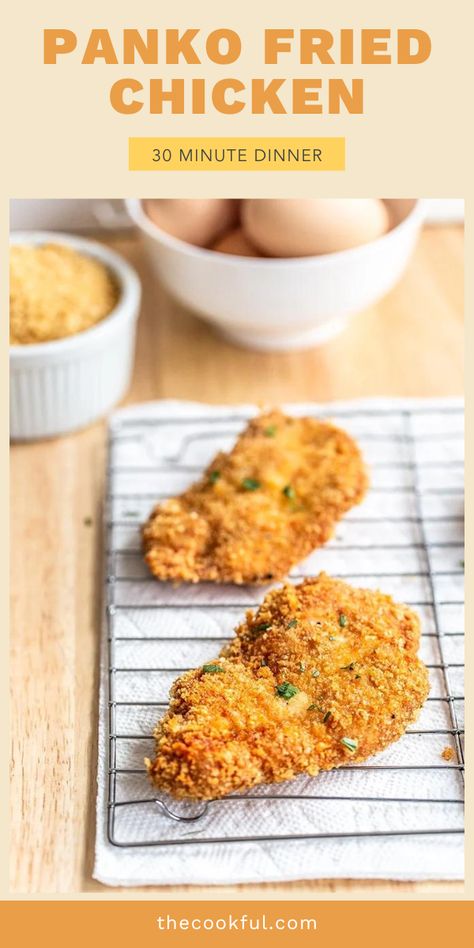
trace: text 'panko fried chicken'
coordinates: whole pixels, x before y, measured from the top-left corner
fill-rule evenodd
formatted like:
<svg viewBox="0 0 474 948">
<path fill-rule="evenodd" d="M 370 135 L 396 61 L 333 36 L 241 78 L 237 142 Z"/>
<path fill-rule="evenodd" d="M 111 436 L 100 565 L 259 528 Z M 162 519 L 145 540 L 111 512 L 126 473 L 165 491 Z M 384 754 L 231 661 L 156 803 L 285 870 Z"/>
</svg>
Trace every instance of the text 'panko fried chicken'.
<svg viewBox="0 0 474 948">
<path fill-rule="evenodd" d="M 322 574 L 297 586 L 286 585 L 269 593 L 256 613 L 249 612 L 234 639 L 217 658 L 177 679 L 172 689 L 170 707 L 156 729 L 156 758 L 145 763 L 154 785 L 178 798 L 213 799 L 260 784 L 289 780 L 302 773 L 310 774 L 366 759 L 401 737 L 408 725 L 414 721 L 429 692 L 427 669 L 417 656 L 419 641 L 419 618 L 406 606 L 395 603 L 391 597 L 371 590 L 357 589 Z"/>
<path fill-rule="evenodd" d="M 367 485 L 367 476 L 359 449 L 349 435 L 331 424 L 310 418 L 294 418 L 274 410 L 251 421 L 230 452 L 217 455 L 200 480 L 181 495 L 156 506 L 143 529 L 143 545 L 147 564 L 157 579 L 190 582 L 209 581 L 240 584 L 263 584 L 286 576 L 290 568 L 331 537 L 336 522 L 354 505 L 362 501 Z"/>
</svg>

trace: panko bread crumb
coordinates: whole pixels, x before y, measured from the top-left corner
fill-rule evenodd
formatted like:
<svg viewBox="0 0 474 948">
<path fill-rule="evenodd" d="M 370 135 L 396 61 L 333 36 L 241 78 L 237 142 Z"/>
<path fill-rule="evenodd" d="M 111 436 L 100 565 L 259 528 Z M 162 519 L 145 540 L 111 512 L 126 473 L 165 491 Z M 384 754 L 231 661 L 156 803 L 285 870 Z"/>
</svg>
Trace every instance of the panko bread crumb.
<svg viewBox="0 0 474 948">
<path fill-rule="evenodd" d="M 441 758 L 448 762 L 452 761 L 453 760 L 455 756 L 453 748 L 449 746 L 445 746 L 442 751 L 441 754 Z"/>
<path fill-rule="evenodd" d="M 358 446 L 346 432 L 329 423 L 306 417 L 290 417 L 275 409 L 252 420 L 229 453 L 218 453 L 199 481 L 179 496 L 157 505 L 143 529 L 144 559 L 157 579 L 190 582 L 208 581 L 241 584 L 264 584 L 276 579 L 283 579 L 292 567 L 331 537 L 336 522 L 353 506 L 363 500 L 367 485 L 367 474 Z"/>
<path fill-rule="evenodd" d="M 153 785 L 177 797 L 211 799 L 262 784 L 289 780 L 302 773 L 312 774 L 364 760 L 400 738 L 417 716 L 429 692 L 428 671 L 417 655 L 420 634 L 418 617 L 408 606 L 394 602 L 390 596 L 371 590 L 354 588 L 323 573 L 296 586 L 286 585 L 269 593 L 256 613 L 249 611 L 235 638 L 210 662 L 181 676 L 172 686 L 170 708 L 156 727 L 156 759 L 145 761 Z"/>
<path fill-rule="evenodd" d="M 117 285 L 107 267 L 99 261 L 64 245 L 51 243 L 40 245 L 27 245 L 13 244 L 10 250 L 10 344 L 23 345 L 47 342 L 76 334 L 90 328 L 108 315 L 117 303 L 119 293 Z"/>
</svg>

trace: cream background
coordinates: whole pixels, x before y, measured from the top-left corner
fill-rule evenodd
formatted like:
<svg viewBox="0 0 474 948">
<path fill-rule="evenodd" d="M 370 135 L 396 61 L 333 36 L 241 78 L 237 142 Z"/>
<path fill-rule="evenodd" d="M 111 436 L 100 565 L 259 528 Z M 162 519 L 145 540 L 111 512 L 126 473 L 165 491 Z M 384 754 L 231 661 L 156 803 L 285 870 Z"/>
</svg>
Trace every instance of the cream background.
<svg viewBox="0 0 474 948">
<path fill-rule="evenodd" d="M 9 4 L 4 30 L 6 35 L 2 59 L 5 134 L 1 153 L 5 166 L 1 179 L 2 276 L 6 271 L 9 197 L 119 197 L 158 194 L 193 196 L 198 183 L 200 195 L 242 195 L 459 196 L 467 197 L 468 259 L 472 259 L 474 249 L 469 219 L 472 198 L 472 138 L 468 125 L 473 16 L 461 0 L 443 4 L 429 0 L 400 0 L 383 8 L 374 0 L 344 0 L 320 6 L 296 0 L 285 10 L 266 0 L 239 5 L 231 12 L 221 3 L 175 0 L 168 11 L 150 1 L 114 8 L 98 0 L 84 0 L 73 9 L 58 0 L 45 0 L 41 3 Z M 150 117 L 144 113 L 129 117 L 116 114 L 108 104 L 108 87 L 120 75 L 170 74 L 152 67 L 83 66 L 72 56 L 56 67 L 42 64 L 42 28 L 67 27 L 84 36 L 92 26 L 114 30 L 126 27 L 232 27 L 241 33 L 246 54 L 225 73 L 239 76 L 310 75 L 308 66 L 261 66 L 262 32 L 265 27 L 420 27 L 431 34 L 433 48 L 430 60 L 422 66 L 323 67 L 314 74 L 357 75 L 365 77 L 365 116 L 197 116 Z M 163 181 L 158 174 L 127 172 L 128 135 L 345 135 L 347 140 L 347 171 L 321 174 L 259 173 L 168 173 Z M 5 318 L 1 324 L 2 371 L 0 379 L 2 412 L 1 501 L 2 543 L 0 571 L 2 604 L 8 603 L 7 525 L 7 335 Z M 2 723 L 7 715 L 7 637 L 2 635 Z M 7 729 L 2 726 L 3 762 L 0 772 L 3 800 L 7 793 Z M 7 312 L 7 284 L 1 279 L 3 312 Z M 466 895 L 473 896 L 472 873 L 469 864 Z M 2 876 L 5 880 L 6 845 L 2 847 Z M 469 271 L 468 300 L 472 303 L 472 275 Z M 472 515 L 469 501 L 469 534 L 472 539 Z M 468 465 L 472 473 L 472 450 L 469 445 Z M 192 75 L 192 66 L 175 73 Z"/>
<path fill-rule="evenodd" d="M 471 55 L 468 31 L 462 25 L 462 3 L 457 0 L 449 4 L 404 0 L 382 6 L 372 0 L 315 5 L 295 0 L 284 10 L 268 0 L 235 5 L 234 11 L 214 0 L 197 5 L 189 0 L 178 0 L 167 7 L 149 1 L 120 8 L 85 0 L 73 10 L 58 0 L 45 0 L 39 5 L 30 4 L 27 18 L 24 5 L 12 5 L 9 16 L 9 35 L 5 50 L 10 78 L 8 99 L 10 195 L 42 197 L 159 194 L 163 186 L 169 194 L 193 195 L 195 186 L 192 172 L 168 172 L 162 184 L 159 174 L 127 171 L 128 135 L 345 135 L 347 140 L 347 172 L 327 172 L 309 181 L 302 175 L 227 172 L 226 182 L 209 174 L 198 183 L 202 194 L 226 192 L 229 196 L 280 194 L 282 188 L 294 194 L 349 194 L 383 193 L 389 196 L 462 194 L 462 180 L 470 158 L 460 139 L 463 111 L 467 104 L 467 64 Z M 109 88 L 117 78 L 132 74 L 141 80 L 154 75 L 224 77 L 322 76 L 361 77 L 365 79 L 365 114 L 332 116 L 233 115 L 181 116 L 119 115 L 108 102 Z M 139 29 L 200 27 L 203 32 L 228 25 L 242 35 L 242 57 L 232 66 L 164 66 L 82 65 L 77 54 L 64 55 L 56 66 L 42 64 L 44 27 L 70 28 L 79 35 L 79 49 L 93 27 L 107 27 L 115 38 L 125 26 Z M 335 30 L 342 27 L 419 27 L 431 34 L 432 44 L 431 58 L 422 65 L 300 66 L 295 58 L 283 56 L 277 66 L 262 66 L 264 27 L 313 27 Z"/>
</svg>

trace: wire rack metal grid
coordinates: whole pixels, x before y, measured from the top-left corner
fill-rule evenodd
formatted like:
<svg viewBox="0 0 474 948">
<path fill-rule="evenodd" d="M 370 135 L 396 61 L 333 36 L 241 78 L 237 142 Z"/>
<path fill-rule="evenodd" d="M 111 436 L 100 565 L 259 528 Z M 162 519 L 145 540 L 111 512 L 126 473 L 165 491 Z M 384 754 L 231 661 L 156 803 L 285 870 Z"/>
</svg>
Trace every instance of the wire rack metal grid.
<svg viewBox="0 0 474 948">
<path fill-rule="evenodd" d="M 146 779 L 143 758 L 153 754 L 152 728 L 166 708 L 169 688 L 176 675 L 213 657 L 232 634 L 232 629 L 246 609 L 257 606 L 266 591 L 228 586 L 210 590 L 208 583 L 177 588 L 148 576 L 140 552 L 139 527 L 155 502 L 182 489 L 195 478 L 217 450 L 230 445 L 251 414 L 216 414 L 117 418 L 110 429 L 106 529 L 106 618 L 108 677 L 108 840 L 115 846 L 127 848 L 298 839 L 336 839 L 354 837 L 457 835 L 463 833 L 463 570 L 462 409 L 454 406 L 401 408 L 361 407 L 345 409 L 333 407 L 312 412 L 316 418 L 329 417 L 355 435 L 369 463 L 372 484 L 368 498 L 339 524 L 334 540 L 289 575 L 296 582 L 323 569 L 357 585 L 379 587 L 413 606 L 422 615 L 422 654 L 430 671 L 431 691 L 419 720 L 395 746 L 362 765 L 346 766 L 314 778 L 302 777 L 290 783 L 261 787 L 204 804 L 179 804 L 163 796 L 159 800 Z M 346 811 L 345 829 L 334 829 Z M 330 567 L 334 559 L 340 565 L 337 573 Z"/>
</svg>

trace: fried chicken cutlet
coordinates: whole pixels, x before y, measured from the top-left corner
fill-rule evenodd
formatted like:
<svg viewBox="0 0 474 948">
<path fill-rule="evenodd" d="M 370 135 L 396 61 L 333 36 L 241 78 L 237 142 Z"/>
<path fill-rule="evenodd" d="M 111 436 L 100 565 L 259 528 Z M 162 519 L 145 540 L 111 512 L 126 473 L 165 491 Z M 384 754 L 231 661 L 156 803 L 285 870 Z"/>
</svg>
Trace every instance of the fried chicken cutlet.
<svg viewBox="0 0 474 948">
<path fill-rule="evenodd" d="M 290 568 L 331 537 L 336 522 L 353 506 L 363 499 L 367 485 L 367 475 L 358 447 L 348 434 L 331 424 L 310 418 L 289 417 L 277 410 L 252 419 L 229 453 L 218 453 L 199 481 L 181 495 L 156 506 L 143 529 L 143 544 L 146 561 L 152 573 L 160 580 L 195 582 L 206 581 L 241 584 L 261 584 L 285 577 Z"/>
<path fill-rule="evenodd" d="M 214 660 L 181 676 L 172 687 L 170 707 L 155 730 L 156 757 L 145 763 L 154 785 L 178 798 L 211 799 L 262 784 L 289 780 L 302 773 L 311 774 L 367 759 L 401 737 L 407 726 L 415 720 L 429 692 L 428 671 L 417 655 L 419 643 L 419 620 L 415 613 L 380 592 L 354 588 L 323 573 L 296 586 L 286 585 L 269 593 L 255 614 L 249 611 L 235 638 Z"/>
</svg>

